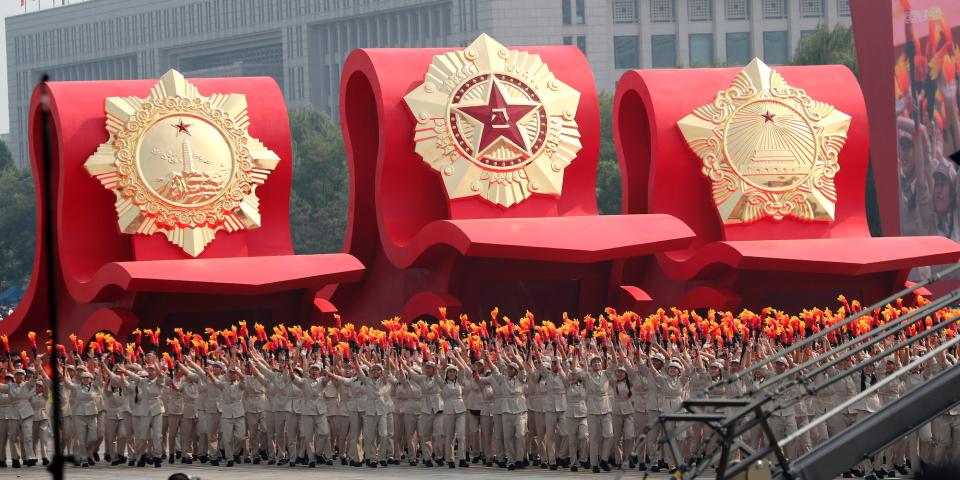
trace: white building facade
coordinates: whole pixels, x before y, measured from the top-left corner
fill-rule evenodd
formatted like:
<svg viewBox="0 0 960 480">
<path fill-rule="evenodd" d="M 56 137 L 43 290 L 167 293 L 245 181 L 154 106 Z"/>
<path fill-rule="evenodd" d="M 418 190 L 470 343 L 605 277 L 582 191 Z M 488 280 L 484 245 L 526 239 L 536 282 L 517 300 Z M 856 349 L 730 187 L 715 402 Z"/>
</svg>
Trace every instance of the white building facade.
<svg viewBox="0 0 960 480">
<path fill-rule="evenodd" d="M 149 0 L 95 0 L 6 18 L 9 95 L 10 145 L 16 164 L 27 165 L 26 140 L 29 99 L 37 81 L 44 72 L 54 81 L 153 78 L 174 67 L 188 76 L 271 76 L 278 81 L 290 107 L 311 106 L 338 119 L 339 78 L 342 62 L 351 50 L 362 47 L 420 47 L 465 46 L 483 31 L 506 45 L 571 44 L 586 52 L 601 91 L 613 92 L 616 80 L 626 69 L 745 64 L 756 55 L 771 64 L 788 63 L 801 37 L 821 25 L 850 25 L 849 0 Z"/>
</svg>

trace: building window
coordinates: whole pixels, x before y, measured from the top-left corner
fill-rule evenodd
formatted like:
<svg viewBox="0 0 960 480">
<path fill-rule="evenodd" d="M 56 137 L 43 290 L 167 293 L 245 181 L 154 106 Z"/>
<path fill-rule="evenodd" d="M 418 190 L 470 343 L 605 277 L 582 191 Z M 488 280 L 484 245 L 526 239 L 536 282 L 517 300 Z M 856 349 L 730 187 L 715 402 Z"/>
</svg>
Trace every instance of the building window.
<svg viewBox="0 0 960 480">
<path fill-rule="evenodd" d="M 714 65 L 714 37 L 712 33 L 706 34 L 689 34 L 689 63 L 691 67 L 701 67 Z"/>
<path fill-rule="evenodd" d="M 639 48 L 639 36 L 634 35 L 632 36 L 614 36 L 614 45 L 615 69 L 631 69 L 640 67 Z"/>
<path fill-rule="evenodd" d="M 586 41 L 586 37 L 581 35 L 576 37 L 576 45 L 583 53 L 585 56 L 587 52 Z"/>
<path fill-rule="evenodd" d="M 787 18 L 787 9 L 786 0 L 763 0 L 763 16 L 768 19 Z"/>
<path fill-rule="evenodd" d="M 688 19 L 691 21 L 708 21 L 712 19 L 712 0 L 687 0 L 687 9 Z"/>
<path fill-rule="evenodd" d="M 789 59 L 788 50 L 788 31 L 770 31 L 768 32 L 763 32 L 763 52 L 764 60 L 767 64 L 776 65 L 782 65 L 788 63 Z"/>
<path fill-rule="evenodd" d="M 729 20 L 743 20 L 749 18 L 749 4 L 748 0 L 726 0 L 725 8 L 726 10 L 726 18 Z"/>
<path fill-rule="evenodd" d="M 571 36 L 564 36 L 563 39 L 563 45 L 573 45 L 573 37 Z"/>
<path fill-rule="evenodd" d="M 562 17 L 563 25 L 572 25 L 571 6 L 571 0 L 562 0 L 561 4 L 562 10 Z"/>
<path fill-rule="evenodd" d="M 810 36 L 814 35 L 819 31 L 815 30 L 802 30 L 800 33 L 800 41 Z"/>
<path fill-rule="evenodd" d="M 576 23 L 579 25 L 585 24 L 585 0 L 576 0 L 575 4 L 576 6 Z"/>
<path fill-rule="evenodd" d="M 849 0 L 838 0 L 838 11 L 840 16 L 847 17 L 851 16 Z"/>
<path fill-rule="evenodd" d="M 652 59 L 652 66 L 655 68 L 675 68 L 677 65 L 677 48 L 675 35 L 651 35 Z"/>
<path fill-rule="evenodd" d="M 825 9 L 823 0 L 800 0 L 800 12 L 802 17 L 823 17 Z"/>
<path fill-rule="evenodd" d="M 651 20 L 654 22 L 671 22 L 675 21 L 675 0 L 651 0 Z"/>
<path fill-rule="evenodd" d="M 745 65 L 750 62 L 752 57 L 750 32 L 731 32 L 726 34 L 726 59 L 727 63 L 735 65 Z"/>
<path fill-rule="evenodd" d="M 614 0 L 613 9 L 613 17 L 614 23 L 636 23 L 638 20 L 638 0 Z"/>
</svg>

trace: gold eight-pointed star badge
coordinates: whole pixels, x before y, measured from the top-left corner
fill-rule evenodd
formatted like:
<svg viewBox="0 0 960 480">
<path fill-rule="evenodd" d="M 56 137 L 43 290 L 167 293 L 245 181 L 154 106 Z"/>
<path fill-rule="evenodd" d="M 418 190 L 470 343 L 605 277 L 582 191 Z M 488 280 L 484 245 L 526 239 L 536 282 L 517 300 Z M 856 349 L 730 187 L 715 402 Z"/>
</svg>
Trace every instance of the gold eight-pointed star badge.
<svg viewBox="0 0 960 480">
<path fill-rule="evenodd" d="M 429 166 L 441 174 L 449 199 L 479 196 L 496 205 L 510 207 L 536 194 L 559 195 L 562 189 L 563 171 L 574 159 L 581 146 L 575 117 L 580 93 L 557 79 L 537 54 L 509 49 L 484 34 L 463 50 L 453 51 L 435 56 L 422 83 L 404 98 L 417 123 L 415 134 L 416 151 Z"/>
<path fill-rule="evenodd" d="M 248 133 L 249 120 L 245 95 L 239 94 L 215 94 L 205 97 L 177 71 L 171 70 L 162 76 L 146 98 L 130 97 L 111 97 L 106 100 L 106 127 L 111 137 L 84 163 L 85 170 L 115 194 L 119 228 L 122 233 L 149 235 L 159 232 L 194 258 L 200 254 L 220 230 L 235 231 L 260 227 L 259 201 L 255 192 L 279 162 L 279 157 Z"/>
<path fill-rule="evenodd" d="M 815 221 L 834 221 L 837 195 L 834 179 L 839 170 L 839 153 L 845 143 L 851 118 L 828 104 L 811 99 L 804 90 L 788 85 L 782 76 L 758 59 L 754 59 L 735 78 L 730 87 L 717 93 L 714 102 L 699 107 L 679 121 L 678 125 L 689 146 L 702 161 L 702 171 L 711 183 L 713 198 L 722 221 L 728 224 L 751 222 L 766 218 L 779 221 L 786 217 Z"/>
</svg>

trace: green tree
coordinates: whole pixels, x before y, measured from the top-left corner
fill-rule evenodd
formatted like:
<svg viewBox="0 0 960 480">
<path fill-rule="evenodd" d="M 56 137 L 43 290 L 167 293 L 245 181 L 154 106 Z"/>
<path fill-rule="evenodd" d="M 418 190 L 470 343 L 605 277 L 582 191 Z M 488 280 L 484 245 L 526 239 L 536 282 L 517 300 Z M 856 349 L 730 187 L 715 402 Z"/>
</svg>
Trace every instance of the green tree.
<svg viewBox="0 0 960 480">
<path fill-rule="evenodd" d="M 599 103 L 601 126 L 601 140 L 597 176 L 597 185 L 596 190 L 598 207 L 601 214 L 619 214 L 621 209 L 621 175 L 613 138 L 613 95 L 604 92 L 599 95 Z"/>
<path fill-rule="evenodd" d="M 838 64 L 844 65 L 851 69 L 855 74 L 859 75 L 853 32 L 851 28 L 840 25 L 835 26 L 832 30 L 821 24 L 816 31 L 802 38 L 796 49 L 792 64 L 797 65 L 815 65 Z"/>
<path fill-rule="evenodd" d="M 11 152 L 8 147 L 8 146 L 4 141 L 0 140 L 0 170 L 4 170 L 9 167 L 13 166 L 13 160 Z"/>
<path fill-rule="evenodd" d="M 840 25 L 835 26 L 832 30 L 821 24 L 815 32 L 802 38 L 795 53 L 792 64 L 797 65 L 812 65 L 839 64 L 848 67 L 855 75 L 859 77 L 854 35 L 851 28 Z M 868 224 L 871 232 L 875 237 L 882 234 L 876 188 L 871 161 L 868 167 L 865 194 L 865 201 Z"/>
<path fill-rule="evenodd" d="M 0 204 L 0 236 L 0 287 L 4 288 L 17 285 L 25 288 L 29 281 L 33 263 L 35 239 L 35 193 L 30 169 L 9 167 L 0 171 L 0 198 L 5 199 Z"/>
<path fill-rule="evenodd" d="M 341 251 L 346 227 L 349 183 L 343 143 L 339 127 L 333 123 L 329 117 L 312 109 L 298 109 L 290 112 L 291 134 L 293 146 L 294 161 L 290 211 L 294 248 L 297 253 L 324 253 Z"/>
</svg>

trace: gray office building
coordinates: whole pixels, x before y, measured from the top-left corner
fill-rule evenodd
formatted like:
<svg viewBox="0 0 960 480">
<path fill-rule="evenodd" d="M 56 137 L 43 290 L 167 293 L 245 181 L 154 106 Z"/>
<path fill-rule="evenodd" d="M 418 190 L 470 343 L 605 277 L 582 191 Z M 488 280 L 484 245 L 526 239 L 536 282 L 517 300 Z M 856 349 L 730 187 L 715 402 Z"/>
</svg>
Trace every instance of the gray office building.
<svg viewBox="0 0 960 480">
<path fill-rule="evenodd" d="M 415 47 L 464 46 L 484 31 L 506 45 L 574 44 L 588 54 L 600 90 L 612 92 L 617 78 L 625 69 L 746 63 L 756 55 L 771 64 L 787 63 L 801 37 L 821 23 L 850 25 L 849 0 L 150 0 L 94 0 L 11 17 L 6 20 L 11 151 L 21 166 L 29 162 L 25 146 L 29 98 L 39 76 L 46 71 L 53 80 L 86 80 L 153 78 L 174 67 L 188 76 L 236 76 L 269 75 L 278 81 L 290 107 L 311 106 L 337 118 L 339 78 L 342 61 L 352 49 L 360 47 Z"/>
</svg>

